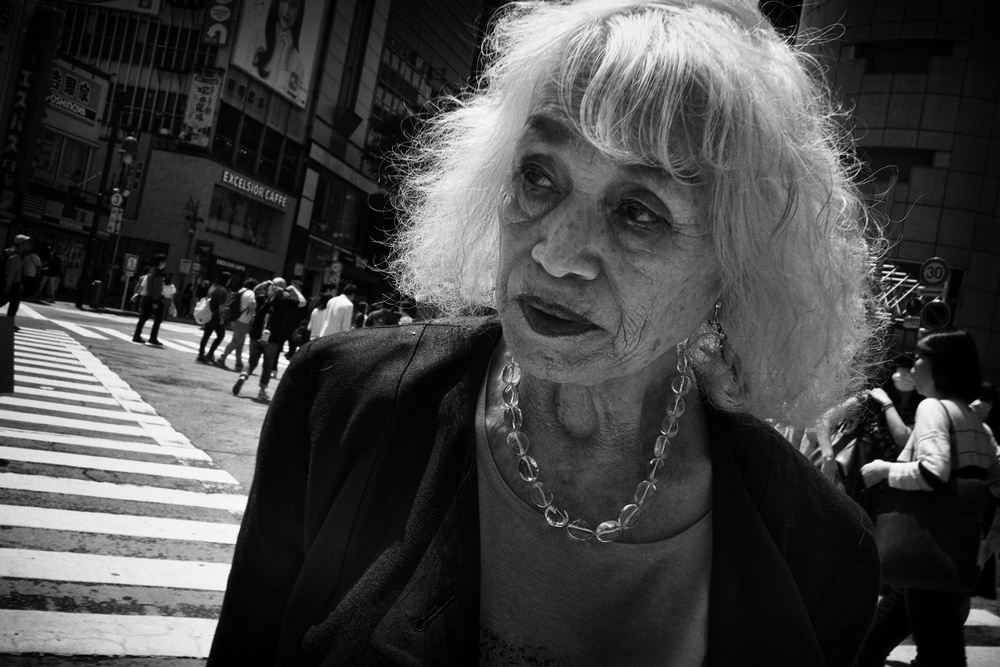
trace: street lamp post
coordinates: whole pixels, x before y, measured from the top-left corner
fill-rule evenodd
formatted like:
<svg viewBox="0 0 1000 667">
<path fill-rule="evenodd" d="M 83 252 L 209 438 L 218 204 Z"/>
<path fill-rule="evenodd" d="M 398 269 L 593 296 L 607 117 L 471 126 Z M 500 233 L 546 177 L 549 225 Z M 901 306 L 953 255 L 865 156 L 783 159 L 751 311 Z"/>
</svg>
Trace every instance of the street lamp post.
<svg viewBox="0 0 1000 667">
<path fill-rule="evenodd" d="M 127 187 L 128 177 L 131 172 L 133 162 L 138 154 L 138 141 L 134 136 L 130 135 L 123 139 L 122 144 L 118 151 L 122 167 L 119 174 L 118 187 L 114 189 L 112 197 L 112 205 L 109 228 L 109 233 L 116 233 L 115 242 L 108 270 L 107 287 L 110 288 L 114 270 L 115 263 L 122 234 L 122 230 L 124 209 L 130 193 Z M 123 288 L 123 303 L 128 288 L 127 281 Z"/>
</svg>

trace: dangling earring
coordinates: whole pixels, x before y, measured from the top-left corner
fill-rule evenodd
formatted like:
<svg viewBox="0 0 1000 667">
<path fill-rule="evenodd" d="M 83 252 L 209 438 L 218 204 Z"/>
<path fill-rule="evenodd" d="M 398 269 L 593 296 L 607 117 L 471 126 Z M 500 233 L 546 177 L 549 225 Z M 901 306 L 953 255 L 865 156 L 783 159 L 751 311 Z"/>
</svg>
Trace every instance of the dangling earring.
<svg viewBox="0 0 1000 667">
<path fill-rule="evenodd" d="M 716 301 L 714 308 L 714 312 L 708 324 L 711 329 L 717 348 L 719 357 L 727 367 L 733 370 L 733 353 L 731 345 L 728 342 L 727 336 L 723 328 L 719 319 L 719 315 L 722 305 L 721 298 Z"/>
</svg>

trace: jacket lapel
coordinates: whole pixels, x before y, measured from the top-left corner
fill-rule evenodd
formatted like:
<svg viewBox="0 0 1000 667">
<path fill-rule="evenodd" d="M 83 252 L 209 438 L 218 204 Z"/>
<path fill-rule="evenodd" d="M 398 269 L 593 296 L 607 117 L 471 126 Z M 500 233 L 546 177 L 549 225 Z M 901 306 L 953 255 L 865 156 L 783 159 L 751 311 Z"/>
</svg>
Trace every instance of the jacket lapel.
<svg viewBox="0 0 1000 667">
<path fill-rule="evenodd" d="M 717 425 L 720 417 L 710 420 L 713 469 L 713 552 L 709 612 L 709 665 L 725 666 L 755 662 L 754 656 L 768 656 L 768 665 L 824 665 L 824 659 L 806 609 L 780 549 L 785 544 L 788 531 L 794 530 L 791 514 L 775 529 L 781 534 L 774 534 L 768 529 L 730 451 L 726 433 Z M 759 456 L 766 457 L 768 450 L 762 445 Z"/>
</svg>

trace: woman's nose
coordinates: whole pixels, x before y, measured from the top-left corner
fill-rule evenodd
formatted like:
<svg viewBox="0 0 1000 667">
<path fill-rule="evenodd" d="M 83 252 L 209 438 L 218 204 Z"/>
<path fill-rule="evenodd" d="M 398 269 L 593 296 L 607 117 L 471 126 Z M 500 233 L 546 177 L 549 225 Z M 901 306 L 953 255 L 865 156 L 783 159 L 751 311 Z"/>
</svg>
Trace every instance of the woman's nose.
<svg viewBox="0 0 1000 667">
<path fill-rule="evenodd" d="M 556 278 L 569 277 L 577 277 L 586 280 L 596 279 L 600 269 L 599 247 L 601 243 L 601 233 L 598 219 L 596 214 L 583 211 L 578 207 L 561 205 L 549 212 L 542 221 L 540 233 L 541 237 L 532 249 L 531 256 L 545 271 Z"/>
</svg>

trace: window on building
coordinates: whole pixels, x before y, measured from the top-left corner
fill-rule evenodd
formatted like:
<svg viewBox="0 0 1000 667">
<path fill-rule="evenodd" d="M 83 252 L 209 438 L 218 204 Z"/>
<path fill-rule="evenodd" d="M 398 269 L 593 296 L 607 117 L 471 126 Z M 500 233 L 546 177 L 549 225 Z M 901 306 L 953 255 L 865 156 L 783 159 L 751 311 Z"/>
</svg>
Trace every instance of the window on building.
<svg viewBox="0 0 1000 667">
<path fill-rule="evenodd" d="M 352 246 L 357 240 L 359 207 L 364 197 L 364 193 L 338 178 L 334 177 L 321 176 L 318 183 L 310 228 L 310 232 L 322 238 Z"/>
<path fill-rule="evenodd" d="M 282 156 L 277 182 L 278 186 L 287 190 L 294 190 L 298 167 L 301 160 L 302 152 L 302 147 L 294 142 L 286 140 Z"/>
<path fill-rule="evenodd" d="M 220 102 L 213 143 L 213 155 L 228 164 L 232 163 L 237 134 L 239 128 L 241 113 L 230 105 Z"/>
<path fill-rule="evenodd" d="M 56 187 L 62 190 L 67 190 L 86 187 L 81 184 L 88 178 L 93 150 L 92 146 L 45 128 L 39 141 L 34 164 L 33 181 Z"/>
<path fill-rule="evenodd" d="M 922 74 L 928 72 L 930 57 L 950 56 L 952 52 L 952 42 L 944 40 L 925 40 L 912 39 L 906 40 L 876 41 L 854 44 L 854 54 L 855 58 L 865 58 L 867 62 L 865 74 Z"/>
<path fill-rule="evenodd" d="M 214 189 L 211 206 L 206 219 L 206 230 L 211 233 L 238 241 L 247 245 L 265 250 L 269 249 L 272 230 L 280 228 L 285 213 L 232 190 L 216 185 Z"/>
<path fill-rule="evenodd" d="M 235 166 L 247 173 L 256 174 L 257 170 L 257 161 L 264 129 L 264 124 L 245 115 L 242 120 L 242 127 L 240 132 L 235 162 Z"/>
<path fill-rule="evenodd" d="M 281 156 L 281 151 L 283 138 L 282 134 L 269 127 L 265 128 L 263 140 L 261 148 L 257 171 L 259 178 L 269 183 L 274 183 L 277 181 L 278 163 Z"/>
</svg>

